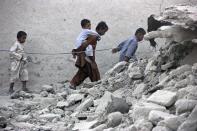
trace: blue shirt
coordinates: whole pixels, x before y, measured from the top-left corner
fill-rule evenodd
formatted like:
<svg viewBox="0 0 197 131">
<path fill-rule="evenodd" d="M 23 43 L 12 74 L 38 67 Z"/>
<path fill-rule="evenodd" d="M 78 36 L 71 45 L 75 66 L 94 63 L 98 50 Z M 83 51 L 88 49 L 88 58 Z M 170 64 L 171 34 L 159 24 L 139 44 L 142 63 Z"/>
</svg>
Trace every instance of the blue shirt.
<svg viewBox="0 0 197 131">
<path fill-rule="evenodd" d="M 138 47 L 138 43 L 136 37 L 134 37 L 136 36 L 132 37 L 120 43 L 117 48 L 118 48 L 118 51 L 120 51 L 120 56 L 119 61 L 123 61 L 125 60 L 125 56 L 129 58 L 130 59 L 133 57 L 135 57 L 135 53 Z"/>
</svg>

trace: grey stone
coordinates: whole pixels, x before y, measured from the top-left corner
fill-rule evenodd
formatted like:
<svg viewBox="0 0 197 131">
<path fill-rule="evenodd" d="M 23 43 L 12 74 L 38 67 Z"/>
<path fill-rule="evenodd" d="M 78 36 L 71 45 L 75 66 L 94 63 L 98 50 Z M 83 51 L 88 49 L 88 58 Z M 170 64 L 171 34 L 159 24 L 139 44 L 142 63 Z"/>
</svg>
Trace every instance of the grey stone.
<svg viewBox="0 0 197 131">
<path fill-rule="evenodd" d="M 133 124 L 137 127 L 137 130 L 139 131 L 151 131 L 153 127 L 152 123 L 146 120 L 142 119 L 137 121 Z"/>
<path fill-rule="evenodd" d="M 135 80 L 143 78 L 143 73 L 142 75 L 141 71 L 139 67 L 133 67 L 129 72 L 129 74 L 128 74 L 130 78 Z"/>
<path fill-rule="evenodd" d="M 165 71 L 166 70 L 167 70 L 173 66 L 174 64 L 174 62 L 170 62 L 168 63 L 164 64 L 166 65 L 161 65 L 161 69 Z"/>
<path fill-rule="evenodd" d="M 176 114 L 179 114 L 192 111 L 193 109 L 197 104 L 197 100 L 191 100 L 185 99 L 181 99 L 177 101 L 176 101 L 175 105 L 176 109 Z"/>
<path fill-rule="evenodd" d="M 57 103 L 57 102 L 56 98 L 47 97 L 43 97 L 39 98 L 40 97 L 35 97 L 35 99 L 33 99 L 33 101 L 38 102 L 39 102 L 41 107 L 47 107 L 53 105 L 55 106 Z"/>
<path fill-rule="evenodd" d="M 95 128 L 91 130 L 93 131 L 101 131 L 107 128 L 107 125 L 106 124 L 102 124 L 98 126 Z"/>
<path fill-rule="evenodd" d="M 64 110 L 57 108 L 56 107 L 53 111 L 53 113 L 58 114 L 62 116 L 64 116 L 65 112 L 64 114 Z"/>
<path fill-rule="evenodd" d="M 69 103 L 66 101 L 60 101 L 57 103 L 57 107 L 63 109 L 64 109 L 64 108 L 69 106 Z"/>
<path fill-rule="evenodd" d="M 5 128 L 7 125 L 7 121 L 5 117 L 1 116 L 0 117 L 0 128 Z"/>
<path fill-rule="evenodd" d="M 182 99 L 183 98 L 197 100 L 197 87 L 195 86 L 190 85 L 185 88 L 178 90 L 177 94 L 178 98 L 178 99 Z"/>
<path fill-rule="evenodd" d="M 93 120 L 95 121 L 80 121 L 79 123 L 75 123 L 74 128 L 73 126 L 72 130 L 88 130 L 95 126 L 98 122 L 98 120 Z"/>
<path fill-rule="evenodd" d="M 141 119 L 145 119 L 148 120 L 148 116 L 150 111 L 155 110 L 164 111 L 165 113 L 166 109 L 164 106 L 163 106 L 152 103 L 140 102 L 136 104 L 135 104 L 133 108 L 133 117 L 134 121 Z"/>
<path fill-rule="evenodd" d="M 34 96 L 32 94 L 24 92 L 25 91 L 18 91 L 14 92 L 13 94 L 11 94 L 10 98 L 13 99 L 17 99 L 22 97 L 23 98 L 33 98 Z"/>
<path fill-rule="evenodd" d="M 195 75 L 197 72 L 197 63 L 196 63 L 195 64 L 194 63 L 192 67 L 192 71 Z"/>
<path fill-rule="evenodd" d="M 124 99 L 120 98 L 112 97 L 112 101 L 109 105 L 107 109 L 108 114 L 109 113 L 118 111 L 122 113 L 128 113 L 129 112 L 129 108 L 130 108 L 126 101 Z"/>
<path fill-rule="evenodd" d="M 95 98 L 100 98 L 98 97 L 102 96 L 102 91 L 97 88 L 99 87 L 93 87 L 87 90 L 89 91 L 86 92 L 90 93 L 88 94 Z"/>
<path fill-rule="evenodd" d="M 65 90 L 64 92 L 58 93 L 57 95 L 62 97 L 62 98 L 66 99 L 68 94 Z"/>
<path fill-rule="evenodd" d="M 24 122 L 28 121 L 32 118 L 31 115 L 19 115 L 16 117 L 16 121 L 20 122 Z"/>
<path fill-rule="evenodd" d="M 152 131 L 173 131 L 167 127 L 161 126 L 156 126 L 155 129 L 154 127 Z"/>
<path fill-rule="evenodd" d="M 116 73 L 120 73 L 122 71 L 126 68 L 127 62 L 123 61 L 118 63 L 114 66 L 114 67 L 109 70 L 105 75 L 115 75 Z"/>
<path fill-rule="evenodd" d="M 55 93 L 55 91 L 52 86 L 48 85 L 43 85 L 42 88 L 43 91 L 46 91 L 53 94 Z"/>
<path fill-rule="evenodd" d="M 47 97 L 48 96 L 48 92 L 47 91 L 43 91 L 39 94 L 43 97 Z"/>
<path fill-rule="evenodd" d="M 128 127 L 124 128 L 124 130 L 122 131 L 138 131 L 136 126 L 135 125 L 131 125 Z"/>
<path fill-rule="evenodd" d="M 93 102 L 93 98 L 89 98 L 87 99 L 78 106 L 75 110 L 78 112 L 84 111 L 88 109 L 88 108 L 94 104 Z"/>
<path fill-rule="evenodd" d="M 170 76 L 177 76 L 182 74 L 188 71 L 191 71 L 192 69 L 193 68 L 189 65 L 184 65 L 180 67 L 178 67 L 178 68 L 174 70 L 169 73 Z"/>
<path fill-rule="evenodd" d="M 167 118 L 161 121 L 156 125 L 161 126 L 167 127 L 173 131 L 177 131 L 178 127 L 184 122 L 186 118 L 181 116 L 177 116 L 173 117 Z"/>
<path fill-rule="evenodd" d="M 174 92 L 163 90 L 158 90 L 150 96 L 147 100 L 147 101 L 162 105 L 168 107 L 172 105 L 172 103 L 173 105 L 176 99 L 176 92 Z"/>
<path fill-rule="evenodd" d="M 119 112 L 112 112 L 114 113 L 110 113 L 107 118 L 107 123 L 108 127 L 115 127 L 119 125 L 121 123 L 123 115 Z"/>
<path fill-rule="evenodd" d="M 188 79 L 184 79 L 180 81 L 175 84 L 175 88 L 179 89 L 182 88 L 186 87 L 190 82 Z"/>
<path fill-rule="evenodd" d="M 186 121 L 183 122 L 179 127 L 177 131 L 196 131 L 197 129 L 197 107 L 196 105 L 192 112 L 186 120 Z"/>
<path fill-rule="evenodd" d="M 99 103 L 97 107 L 95 112 L 98 114 L 101 113 L 105 112 L 108 106 L 112 101 L 112 93 L 111 93 L 107 91 L 106 91 L 102 98 L 100 100 L 99 98 Z"/>
<path fill-rule="evenodd" d="M 99 103 L 97 107 L 95 112 L 98 114 L 102 113 L 107 112 L 109 113 L 118 111 L 122 113 L 125 113 L 129 111 L 129 106 L 123 99 L 114 97 L 111 92 L 106 91 L 102 98 L 99 101 Z"/>
<path fill-rule="evenodd" d="M 67 103 L 68 101 L 69 105 L 72 105 L 76 103 L 76 102 L 83 101 L 81 100 L 85 97 L 84 96 L 83 94 L 71 94 L 71 95 L 67 97 Z"/>
<path fill-rule="evenodd" d="M 40 119 L 44 119 L 48 121 L 51 121 L 56 118 L 60 118 L 62 117 L 58 114 L 48 113 L 49 114 L 44 114 L 39 116 Z"/>
<path fill-rule="evenodd" d="M 176 116 L 165 112 L 153 110 L 149 113 L 149 118 L 148 118 L 154 125 L 158 125 L 156 124 L 162 120 L 163 120 L 174 117 Z"/>
<path fill-rule="evenodd" d="M 147 85 L 143 83 L 142 83 L 138 85 L 137 85 L 136 89 L 133 91 L 132 95 L 138 98 L 140 98 L 144 92 L 147 88 Z"/>
</svg>

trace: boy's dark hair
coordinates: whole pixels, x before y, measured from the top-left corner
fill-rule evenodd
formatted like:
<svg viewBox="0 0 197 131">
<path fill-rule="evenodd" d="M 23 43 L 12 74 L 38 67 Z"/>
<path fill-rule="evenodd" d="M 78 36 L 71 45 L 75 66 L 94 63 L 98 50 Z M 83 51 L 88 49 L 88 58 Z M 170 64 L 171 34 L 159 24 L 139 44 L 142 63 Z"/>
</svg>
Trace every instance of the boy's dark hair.
<svg viewBox="0 0 197 131">
<path fill-rule="evenodd" d="M 138 28 L 135 33 L 136 36 L 139 32 L 140 33 L 144 35 L 146 34 L 146 31 L 142 28 Z"/>
<path fill-rule="evenodd" d="M 82 28 L 85 27 L 89 22 L 90 24 L 90 20 L 86 19 L 82 19 L 81 22 L 81 26 Z"/>
<path fill-rule="evenodd" d="M 101 28 L 101 30 L 105 29 L 108 30 L 108 28 L 107 24 L 103 21 L 99 22 L 96 28 L 96 30 L 100 30 Z"/>
<path fill-rule="evenodd" d="M 23 36 L 27 36 L 27 33 L 23 31 L 19 31 L 17 34 L 17 39 L 21 38 Z"/>
</svg>

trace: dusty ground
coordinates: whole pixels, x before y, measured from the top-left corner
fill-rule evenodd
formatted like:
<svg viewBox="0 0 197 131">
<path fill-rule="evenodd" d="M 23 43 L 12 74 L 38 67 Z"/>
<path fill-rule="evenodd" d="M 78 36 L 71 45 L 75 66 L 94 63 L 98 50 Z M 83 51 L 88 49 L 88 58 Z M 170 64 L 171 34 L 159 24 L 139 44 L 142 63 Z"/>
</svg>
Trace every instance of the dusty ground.
<svg viewBox="0 0 197 131">
<path fill-rule="evenodd" d="M 151 14 L 159 14 L 166 6 L 183 3 L 197 3 L 195 0 L 142 0 L 138 1 L 134 0 L 123 0 L 125 1 L 117 0 L 85 0 L 66 0 L 62 1 L 46 0 L 48 1 L 42 0 L 0 0 L 0 49 L 9 49 L 12 44 L 14 43 L 17 31 L 22 30 L 26 31 L 28 34 L 26 49 L 30 52 L 47 52 L 51 53 L 60 52 L 69 52 L 74 46 L 74 42 L 77 35 L 80 31 L 80 19 L 87 18 L 92 21 L 92 28 L 94 28 L 98 22 L 102 20 L 106 21 L 109 26 L 109 30 L 98 45 L 98 49 L 109 48 L 116 46 L 120 42 L 130 36 L 138 27 L 142 27 L 146 28 L 146 18 Z M 30 80 L 29 84 L 30 88 L 39 88 L 41 84 L 49 84 L 53 82 L 61 81 L 66 79 L 70 79 L 75 73 L 75 68 L 72 62 L 67 60 L 71 57 L 70 55 L 60 56 L 46 56 L 34 55 L 33 58 L 38 64 L 29 64 Z M 8 74 L 9 58 L 7 53 L 1 53 L 0 62 L 0 82 L 1 94 L 5 93 L 8 86 L 8 81 L 9 79 Z M 118 61 L 118 55 L 112 55 L 109 51 L 97 53 L 97 60 L 101 73 L 102 74 Z M 149 57 L 153 51 L 146 42 L 142 42 L 139 47 L 138 53 L 140 57 Z M 18 88 L 21 85 L 17 85 Z"/>
</svg>

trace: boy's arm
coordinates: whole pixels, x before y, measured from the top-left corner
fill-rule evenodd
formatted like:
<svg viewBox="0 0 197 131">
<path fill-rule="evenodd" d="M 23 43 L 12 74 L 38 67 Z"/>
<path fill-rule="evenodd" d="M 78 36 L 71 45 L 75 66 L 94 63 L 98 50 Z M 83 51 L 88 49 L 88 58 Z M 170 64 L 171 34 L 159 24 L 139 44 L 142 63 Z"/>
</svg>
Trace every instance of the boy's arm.
<svg viewBox="0 0 197 131">
<path fill-rule="evenodd" d="M 126 40 L 122 42 L 117 46 L 117 47 L 112 49 L 112 53 L 115 53 L 120 51 L 124 45 L 126 41 Z"/>
<path fill-rule="evenodd" d="M 87 39 L 87 40 L 82 43 L 81 46 L 76 49 L 78 51 L 85 51 L 85 50 L 88 46 L 89 45 L 95 45 L 97 41 L 97 36 L 94 36 L 90 35 Z"/>
<path fill-rule="evenodd" d="M 16 52 L 17 48 L 17 44 L 14 44 L 10 49 L 10 53 L 11 57 L 13 57 L 18 60 L 21 60 L 23 56 L 21 56 L 23 55 Z"/>
</svg>

